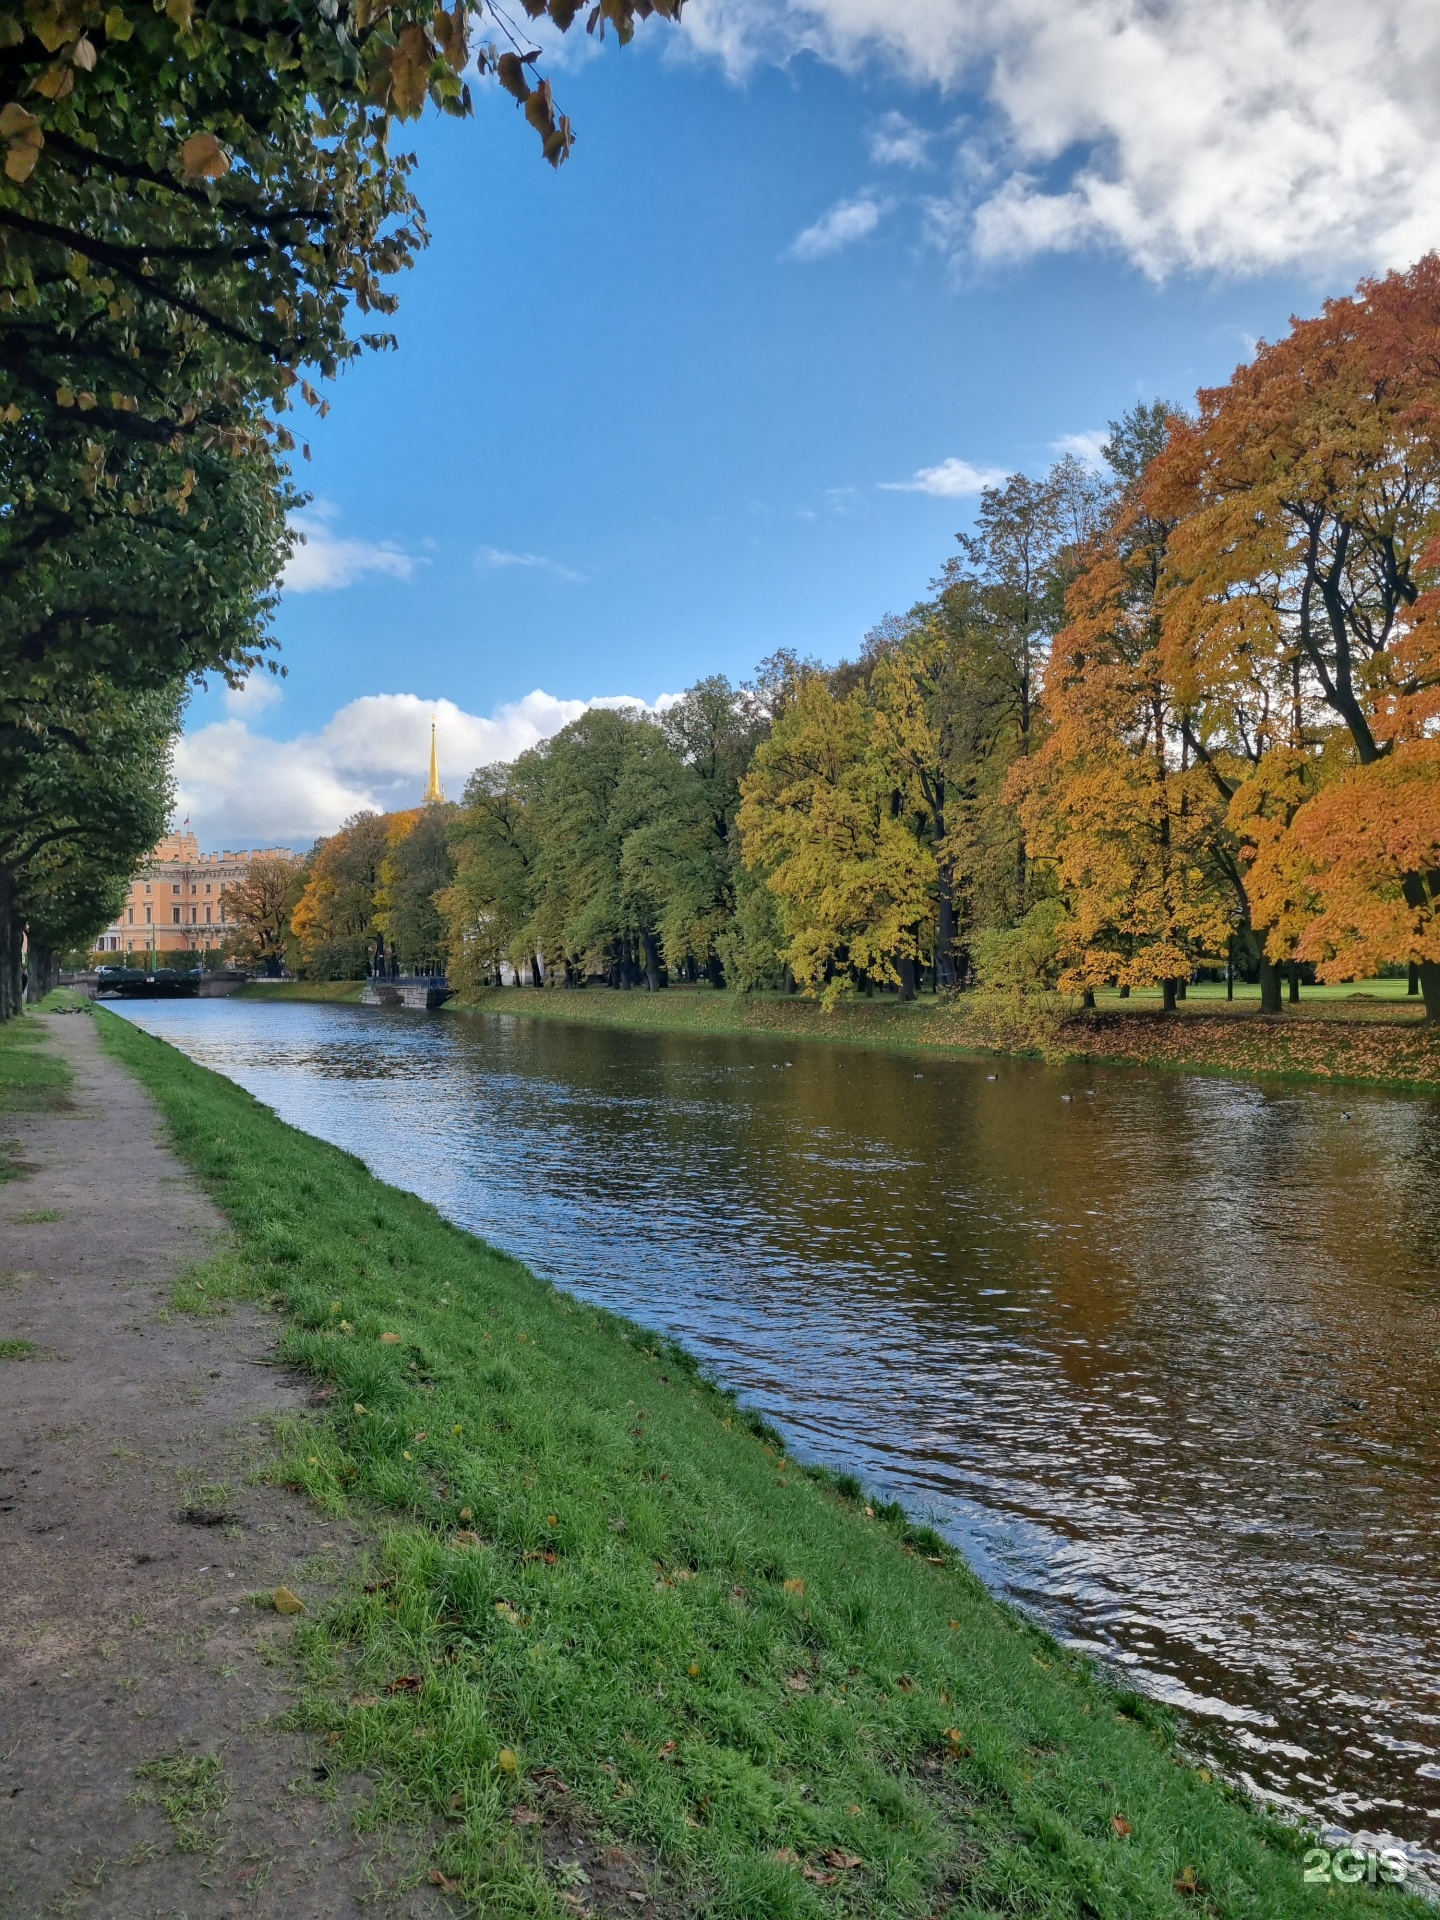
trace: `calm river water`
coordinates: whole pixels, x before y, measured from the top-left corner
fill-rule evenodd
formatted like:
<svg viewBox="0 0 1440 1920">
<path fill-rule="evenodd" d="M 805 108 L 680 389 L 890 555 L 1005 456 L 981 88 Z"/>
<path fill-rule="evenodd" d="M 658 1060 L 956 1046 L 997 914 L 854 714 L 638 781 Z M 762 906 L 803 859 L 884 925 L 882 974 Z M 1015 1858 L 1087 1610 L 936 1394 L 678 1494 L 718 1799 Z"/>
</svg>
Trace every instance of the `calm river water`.
<svg viewBox="0 0 1440 1920">
<path fill-rule="evenodd" d="M 129 1016 L 250 1089 L 288 1121 L 338 1144 L 570 1289 L 677 1336 L 781 1427 L 797 1455 L 846 1466 L 940 1525 L 995 1589 L 1195 1718 L 1195 1742 L 1230 1773 L 1351 1833 L 1398 1835 L 1431 1864 L 1440 1856 L 1440 1101 L 1351 1090 L 1265 1086 L 1131 1071 L 928 1060 L 795 1044 L 628 1033 L 504 1017 L 468 1018 L 224 1000 L 130 1005 Z"/>
</svg>

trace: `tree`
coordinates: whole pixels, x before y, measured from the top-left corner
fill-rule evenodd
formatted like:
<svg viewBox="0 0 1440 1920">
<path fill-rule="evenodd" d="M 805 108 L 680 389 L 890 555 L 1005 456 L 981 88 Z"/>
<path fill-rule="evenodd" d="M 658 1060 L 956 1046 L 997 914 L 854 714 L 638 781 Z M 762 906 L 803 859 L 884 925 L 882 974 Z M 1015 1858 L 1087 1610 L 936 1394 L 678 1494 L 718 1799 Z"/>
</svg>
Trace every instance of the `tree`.
<svg viewBox="0 0 1440 1920">
<path fill-rule="evenodd" d="M 438 903 L 446 921 L 451 972 L 462 991 L 472 993 L 499 977 L 500 965 L 520 952 L 534 953 L 529 934 L 536 904 L 535 862 L 537 847 L 534 806 L 545 763 L 538 754 L 526 754 L 512 766 L 500 763 L 476 769 L 467 783 L 459 813 L 450 828 L 450 846 L 455 865 L 454 879 Z"/>
<path fill-rule="evenodd" d="M 36 955 L 80 944 L 110 919 L 129 873 L 163 832 L 172 797 L 168 750 L 179 719 L 180 697 L 176 691 L 122 699 L 100 681 L 85 705 L 73 704 L 53 716 L 49 749 L 18 762 L 13 778 L 0 785 L 0 927 L 5 934 L 0 956 L 0 1020 L 20 1012 L 22 953 L 28 926 Z"/>
<path fill-rule="evenodd" d="M 1429 256 L 1408 272 L 1369 282 L 1258 352 L 1224 387 L 1202 393 L 1196 424 L 1175 435 L 1146 489 L 1157 510 L 1175 519 L 1165 623 L 1196 661 L 1242 675 L 1257 688 L 1249 723 L 1263 761 L 1267 744 L 1281 743 L 1316 771 L 1288 821 L 1244 849 L 1254 892 L 1286 899 L 1296 874 L 1295 847 L 1307 845 L 1321 877 L 1331 863 L 1313 829 L 1299 826 L 1312 797 L 1333 778 L 1338 790 L 1319 818 L 1334 830 L 1330 853 L 1339 861 L 1352 828 L 1396 803 L 1405 778 L 1418 782 L 1412 804 L 1422 822 L 1434 800 L 1428 732 L 1440 690 L 1440 627 L 1433 616 L 1440 509 L 1440 258 Z M 1394 882 L 1409 914 L 1388 917 L 1389 959 L 1418 964 L 1428 1017 L 1440 1020 L 1440 952 L 1435 943 L 1434 905 L 1440 882 L 1422 862 L 1433 837 L 1425 831 L 1391 838 L 1396 855 L 1408 844 L 1422 864 L 1397 871 L 1345 858 L 1346 891 L 1368 873 L 1382 892 Z M 1314 938 L 1331 971 L 1375 960 L 1380 923 L 1352 898 L 1341 916 L 1370 925 L 1371 935 L 1346 944 L 1334 919 Z M 1371 770 L 1403 746 L 1402 774 L 1377 777 Z M 1236 794 L 1232 819 L 1274 818 Z M 1265 931 L 1271 957 L 1281 957 L 1287 937 L 1273 925 Z"/>
<path fill-rule="evenodd" d="M 382 864 L 389 851 L 396 822 L 406 820 L 406 815 L 381 815 L 367 811 L 351 817 L 335 835 L 317 842 L 310 858 L 308 874 L 290 923 L 307 973 L 314 979 L 363 979 L 376 953 L 376 902 Z"/>
<path fill-rule="evenodd" d="M 281 854 L 261 854 L 251 861 L 242 876 L 222 890 L 220 905 L 225 916 L 237 928 L 227 943 L 231 958 L 278 978 L 284 965 L 291 936 L 291 920 L 303 891 L 304 877 L 300 863 Z"/>
<path fill-rule="evenodd" d="M 455 880 L 455 863 L 447 836 L 457 809 L 441 803 L 423 808 L 407 829 L 392 832 L 390 847 L 380 867 L 376 906 L 376 926 L 386 940 L 387 950 L 404 970 L 447 969 L 448 931 L 439 901 Z M 410 820 L 409 814 L 390 817 L 398 821 Z"/>
<path fill-rule="evenodd" d="M 1159 402 L 1112 422 L 1105 454 L 1119 483 L 1109 511 L 1080 554 L 1066 597 L 1066 622 L 1054 641 L 1043 695 L 1049 732 L 1036 757 L 1016 764 L 1009 783 L 1034 857 L 1047 866 L 1065 907 L 1055 924 L 1061 986 L 1090 996 L 1101 984 L 1162 985 L 1167 1010 L 1196 965 L 1225 951 L 1244 887 L 1226 836 L 1225 815 L 1233 785 L 1214 779 L 1222 759 L 1207 743 L 1210 731 L 1173 677 L 1161 615 L 1161 588 L 1172 525 L 1147 508 L 1144 479 L 1177 416 Z"/>
<path fill-rule="evenodd" d="M 936 871 L 933 849 L 926 843 L 926 810 L 914 772 L 894 753 L 892 736 L 876 728 L 875 711 L 863 685 L 840 699 L 820 675 L 807 674 L 779 714 L 743 782 L 738 824 L 747 864 L 761 872 L 779 904 L 784 958 L 799 985 L 832 1005 L 842 993 L 878 980 L 913 994 L 917 968 L 928 952 L 933 917 Z"/>
</svg>

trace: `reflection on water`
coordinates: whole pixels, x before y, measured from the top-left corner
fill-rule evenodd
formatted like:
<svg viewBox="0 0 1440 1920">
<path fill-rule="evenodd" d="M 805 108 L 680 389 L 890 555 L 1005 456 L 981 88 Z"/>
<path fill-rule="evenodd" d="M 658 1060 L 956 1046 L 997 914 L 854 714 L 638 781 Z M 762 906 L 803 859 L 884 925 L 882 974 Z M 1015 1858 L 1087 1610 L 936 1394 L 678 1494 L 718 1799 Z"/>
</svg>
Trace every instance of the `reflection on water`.
<svg viewBox="0 0 1440 1920">
<path fill-rule="evenodd" d="M 1198 1718 L 1198 1740 L 1229 1770 L 1350 1830 L 1403 1835 L 1421 1854 L 1440 1845 L 1440 1451 L 1434 1414 L 1440 1335 L 1440 1104 L 1419 1098 L 1099 1070 L 910 1059 L 772 1042 L 613 1032 L 506 1018 L 439 1018 L 342 1008 L 207 1001 L 135 1004 L 125 1013 L 251 1089 L 289 1121 L 355 1151 L 372 1167 L 579 1293 L 676 1335 L 782 1427 L 798 1454 L 857 1468 L 870 1483 L 934 1518 L 995 1588 Z"/>
</svg>

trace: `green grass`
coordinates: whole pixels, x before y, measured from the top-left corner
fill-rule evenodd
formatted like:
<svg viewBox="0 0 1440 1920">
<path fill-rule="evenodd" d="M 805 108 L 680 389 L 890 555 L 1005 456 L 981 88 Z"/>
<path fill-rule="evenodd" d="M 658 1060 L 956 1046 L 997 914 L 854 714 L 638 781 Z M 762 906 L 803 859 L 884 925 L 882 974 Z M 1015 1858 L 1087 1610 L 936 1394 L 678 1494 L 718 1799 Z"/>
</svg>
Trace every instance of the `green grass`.
<svg viewBox="0 0 1440 1920">
<path fill-rule="evenodd" d="M 47 1022 L 30 1012 L 0 1024 L 0 1112 L 33 1112 L 63 1106 L 71 1079 L 70 1070 L 65 1060 L 47 1045 Z M 6 1156 L 0 1146 L 0 1179 L 7 1177 L 3 1170 Z"/>
<path fill-rule="evenodd" d="M 216 1756 L 181 1752 L 144 1763 L 135 1769 L 135 1777 L 141 1784 L 131 1796 L 133 1805 L 158 1805 L 172 1823 L 177 1852 L 207 1852 L 216 1844 L 229 1797 L 220 1760 Z"/>
<path fill-rule="evenodd" d="M 478 1914 L 547 1916 L 568 1910 L 540 1843 L 562 1779 L 570 1818 L 632 1850 L 679 1911 L 725 1920 L 944 1915 L 1150 1920 L 1200 1913 L 1249 1920 L 1425 1910 L 1394 1892 L 1303 1885 L 1300 1835 L 1272 1824 L 1181 1758 L 1171 1722 L 998 1605 L 936 1536 L 864 1497 L 856 1482 L 807 1474 L 675 1347 L 561 1293 L 414 1198 L 374 1180 L 354 1158 L 286 1127 L 247 1094 L 126 1022 L 101 1015 L 104 1043 L 151 1088 L 183 1153 L 231 1219 L 233 1247 L 203 1278 L 208 1298 L 247 1294 L 284 1314 L 279 1354 L 331 1394 L 324 1412 L 287 1430 L 276 1474 L 334 1514 L 351 1510 L 381 1525 L 377 1565 L 331 1610 L 310 1593 L 296 1641 L 310 1680 L 302 1721 L 328 1736 L 327 1761 L 376 1780 L 372 1817 L 401 1816 L 434 1835 L 433 1863 Z"/>
<path fill-rule="evenodd" d="M 43 1350 L 34 1343 L 23 1339 L 0 1339 L 0 1361 L 22 1361 L 40 1356 Z"/>
<path fill-rule="evenodd" d="M 236 990 L 234 998 L 288 1001 L 293 1000 L 358 1004 L 361 1000 L 365 985 L 364 981 L 326 981 L 320 982 L 251 980 Z"/>
</svg>

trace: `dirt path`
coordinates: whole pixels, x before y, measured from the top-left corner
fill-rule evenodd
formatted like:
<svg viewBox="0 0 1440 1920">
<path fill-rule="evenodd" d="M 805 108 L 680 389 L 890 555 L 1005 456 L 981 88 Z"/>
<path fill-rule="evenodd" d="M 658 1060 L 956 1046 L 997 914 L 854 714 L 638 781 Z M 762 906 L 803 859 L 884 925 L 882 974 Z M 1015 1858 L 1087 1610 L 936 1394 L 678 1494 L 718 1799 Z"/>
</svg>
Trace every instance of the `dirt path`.
<svg viewBox="0 0 1440 1920">
<path fill-rule="evenodd" d="M 209 1920 L 246 1915 L 323 1920 L 360 1913 L 435 1914 L 443 1910 L 408 1858 L 354 1837 L 350 1814 L 364 1782 L 329 1782 L 318 1742 L 272 1727 L 294 1702 L 294 1665 L 280 1650 L 294 1624 L 246 1599 L 284 1583 L 316 1603 L 354 1560 L 360 1533 L 251 1478 L 275 1416 L 305 1407 L 305 1387 L 267 1363 L 273 1323 L 251 1309 L 208 1320 L 168 1310 L 176 1275 L 217 1248 L 225 1224 L 163 1140 L 148 1095 L 100 1049 L 92 1017 L 45 1017 L 52 1039 L 76 1071 L 68 1108 L 4 1119 L 30 1171 L 0 1187 L 0 1343 L 29 1342 L 30 1352 L 0 1345 L 0 1911 L 6 1920 L 73 1914 L 116 1920 Z"/>
</svg>

